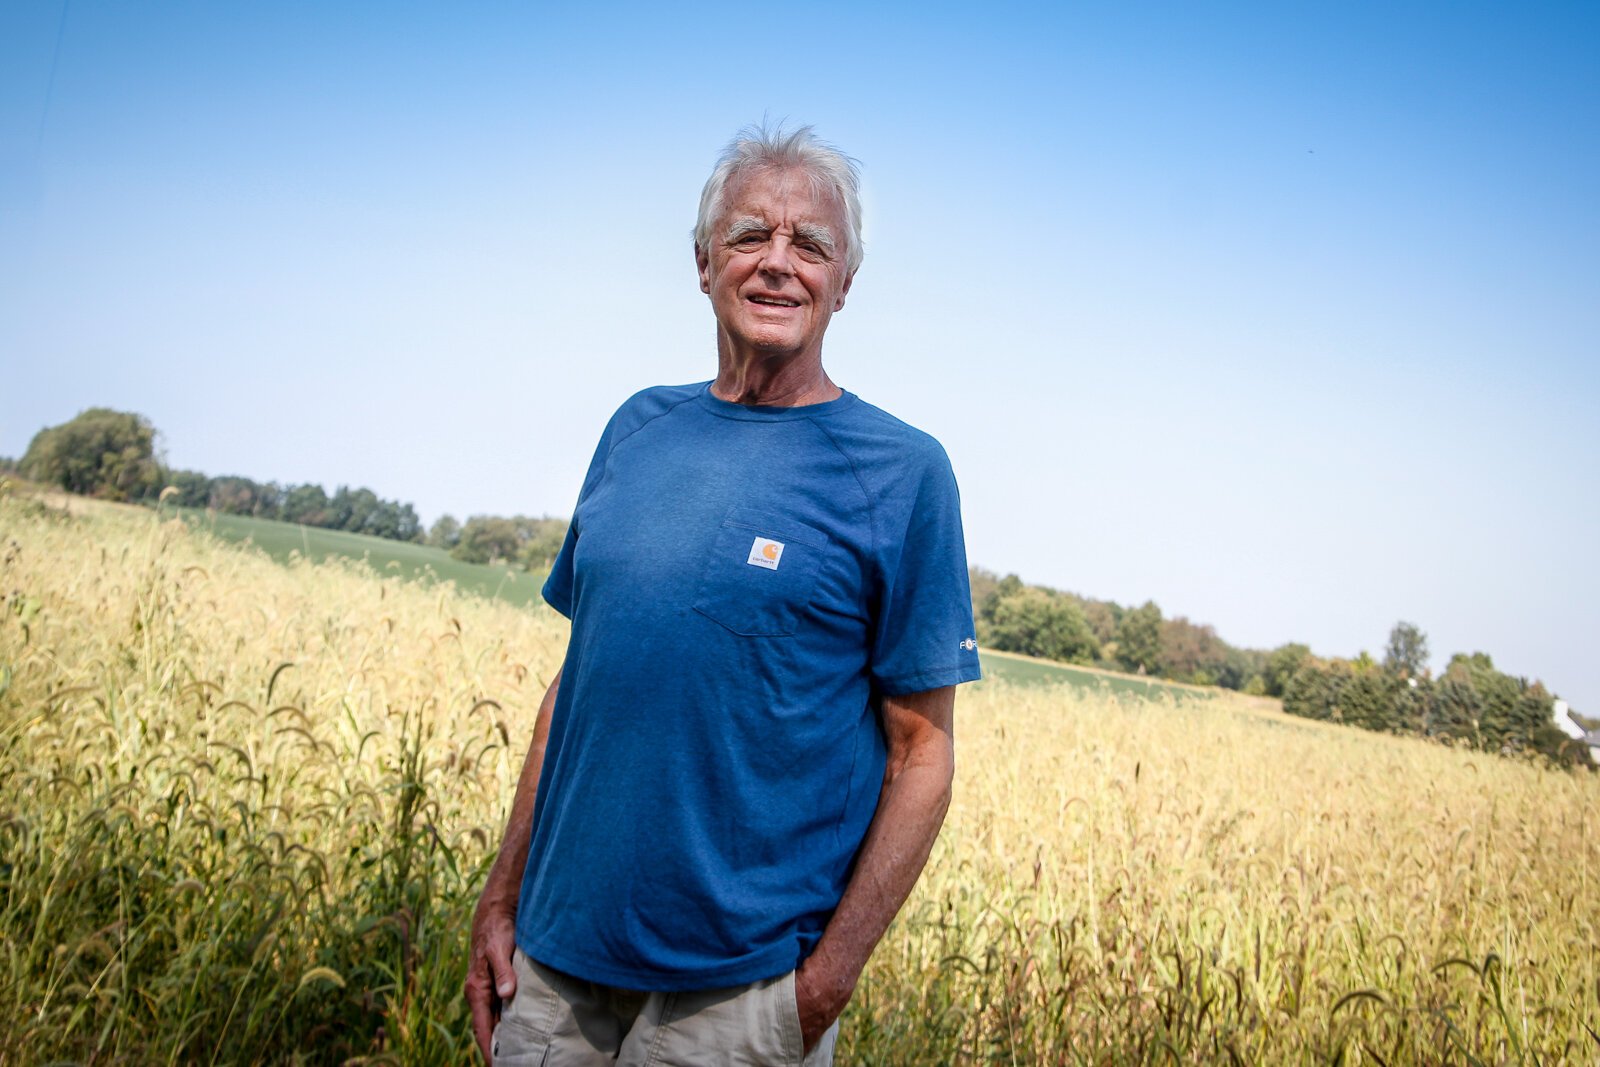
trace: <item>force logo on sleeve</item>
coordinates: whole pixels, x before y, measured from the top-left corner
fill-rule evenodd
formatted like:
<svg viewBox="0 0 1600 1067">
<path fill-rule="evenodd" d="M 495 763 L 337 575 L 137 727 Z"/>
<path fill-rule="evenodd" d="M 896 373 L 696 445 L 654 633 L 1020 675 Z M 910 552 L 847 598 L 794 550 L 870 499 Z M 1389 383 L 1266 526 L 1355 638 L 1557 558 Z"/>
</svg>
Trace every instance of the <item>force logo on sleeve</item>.
<svg viewBox="0 0 1600 1067">
<path fill-rule="evenodd" d="M 757 536 L 754 540 L 747 560 L 748 564 L 772 570 L 777 570 L 785 545 L 781 542 Z"/>
</svg>

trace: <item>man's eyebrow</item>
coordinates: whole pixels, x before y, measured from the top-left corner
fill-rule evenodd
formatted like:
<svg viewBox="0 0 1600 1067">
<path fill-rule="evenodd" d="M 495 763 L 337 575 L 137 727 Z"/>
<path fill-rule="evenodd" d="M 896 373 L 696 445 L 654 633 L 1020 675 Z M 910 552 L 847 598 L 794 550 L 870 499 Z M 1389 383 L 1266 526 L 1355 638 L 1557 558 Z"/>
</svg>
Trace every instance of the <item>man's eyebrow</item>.
<svg viewBox="0 0 1600 1067">
<path fill-rule="evenodd" d="M 748 234 L 766 232 L 769 228 L 765 220 L 754 216 L 744 216 L 731 221 L 727 229 L 726 236 L 727 241 L 736 241 Z"/>
<path fill-rule="evenodd" d="M 827 226 L 819 224 L 800 222 L 795 225 L 794 230 L 796 238 L 811 241 L 824 249 L 827 253 L 832 254 L 836 247 L 832 232 Z"/>
</svg>

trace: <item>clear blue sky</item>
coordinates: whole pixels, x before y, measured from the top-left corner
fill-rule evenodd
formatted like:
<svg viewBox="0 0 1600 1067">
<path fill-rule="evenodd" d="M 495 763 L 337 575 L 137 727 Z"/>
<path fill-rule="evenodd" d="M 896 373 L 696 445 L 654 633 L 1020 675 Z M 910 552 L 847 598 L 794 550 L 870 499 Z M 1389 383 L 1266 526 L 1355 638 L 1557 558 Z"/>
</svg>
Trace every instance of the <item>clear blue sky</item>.
<svg viewBox="0 0 1600 1067">
<path fill-rule="evenodd" d="M 1437 667 L 1453 652 L 1480 650 L 1600 715 L 1600 51 L 1600 5 L 808 5 L 780 10 L 681 5 L 145 4 L 40 1 L 5 5 L 0 25 L 0 454 L 20 456 L 34 432 L 96 404 L 143 412 L 160 430 L 173 465 L 285 482 L 366 485 L 423 513 L 569 513 L 593 442 L 611 409 L 638 387 L 712 376 L 711 316 L 694 278 L 688 235 L 699 188 L 721 143 L 762 115 L 808 122 L 864 163 L 868 256 L 824 353 L 834 380 L 942 438 L 961 480 L 972 562 L 1035 581 L 1212 623 L 1230 642 L 1264 648 L 1297 639 L 1330 656 L 1380 650 L 1391 624 L 1407 618 L 1428 632 Z"/>
</svg>

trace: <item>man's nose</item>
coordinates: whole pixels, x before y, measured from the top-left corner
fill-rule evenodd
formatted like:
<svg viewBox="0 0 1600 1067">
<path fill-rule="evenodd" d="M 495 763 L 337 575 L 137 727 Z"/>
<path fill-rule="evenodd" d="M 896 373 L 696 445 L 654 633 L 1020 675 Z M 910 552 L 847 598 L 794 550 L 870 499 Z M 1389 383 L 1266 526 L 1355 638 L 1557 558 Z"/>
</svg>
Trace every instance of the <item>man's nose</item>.
<svg viewBox="0 0 1600 1067">
<path fill-rule="evenodd" d="M 768 243 L 760 266 L 764 272 L 777 275 L 788 276 L 794 273 L 788 240 L 780 236 L 773 239 Z"/>
</svg>

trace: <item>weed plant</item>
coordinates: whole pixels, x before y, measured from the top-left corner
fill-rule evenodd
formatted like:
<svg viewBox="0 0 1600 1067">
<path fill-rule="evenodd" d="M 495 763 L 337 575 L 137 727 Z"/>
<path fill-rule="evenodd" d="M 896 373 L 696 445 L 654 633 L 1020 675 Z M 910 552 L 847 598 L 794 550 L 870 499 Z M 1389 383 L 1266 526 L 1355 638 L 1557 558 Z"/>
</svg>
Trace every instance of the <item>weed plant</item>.
<svg viewBox="0 0 1600 1067">
<path fill-rule="evenodd" d="M 547 609 L 524 610 L 340 562 L 277 564 L 146 512 L 75 502 L 72 510 L 0 493 L 0 1063 L 473 1063 L 461 988 L 470 909 L 500 831 L 539 697 L 560 661 L 566 625 Z M 984 683 L 960 696 L 956 801 L 925 877 L 871 963 L 843 1024 L 841 1064 L 1600 1063 L 1599 782 L 1585 774 L 1297 720 L 1239 698 L 1198 703 Z"/>
</svg>

